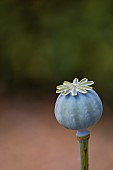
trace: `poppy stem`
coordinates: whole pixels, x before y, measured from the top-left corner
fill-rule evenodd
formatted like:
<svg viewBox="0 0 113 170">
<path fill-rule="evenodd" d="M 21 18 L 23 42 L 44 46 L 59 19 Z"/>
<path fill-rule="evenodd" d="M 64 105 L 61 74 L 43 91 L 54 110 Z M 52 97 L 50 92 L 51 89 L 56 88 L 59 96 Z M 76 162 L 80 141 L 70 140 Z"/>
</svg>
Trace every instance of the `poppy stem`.
<svg viewBox="0 0 113 170">
<path fill-rule="evenodd" d="M 88 142 L 90 135 L 89 131 L 85 130 L 81 130 L 77 131 L 76 135 L 80 145 L 80 158 L 81 166 L 81 170 L 88 170 Z"/>
</svg>

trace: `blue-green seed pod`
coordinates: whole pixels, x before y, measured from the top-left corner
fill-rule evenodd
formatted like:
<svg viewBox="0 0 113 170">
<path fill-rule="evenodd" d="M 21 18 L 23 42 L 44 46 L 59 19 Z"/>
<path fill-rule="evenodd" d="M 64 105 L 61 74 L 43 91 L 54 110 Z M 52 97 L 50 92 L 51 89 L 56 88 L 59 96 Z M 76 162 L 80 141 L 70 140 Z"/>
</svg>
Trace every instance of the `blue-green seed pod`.
<svg viewBox="0 0 113 170">
<path fill-rule="evenodd" d="M 73 83 L 70 83 L 65 81 L 63 84 L 64 85 L 57 86 L 57 93 L 61 93 L 58 97 L 55 106 L 55 116 L 58 122 L 64 127 L 69 129 L 76 130 L 85 129 L 97 123 L 100 118 L 101 118 L 103 109 L 102 103 L 98 95 L 89 85 L 93 84 L 93 81 L 87 81 L 89 80 L 85 78 L 78 82 L 78 79 L 74 79 Z"/>
</svg>

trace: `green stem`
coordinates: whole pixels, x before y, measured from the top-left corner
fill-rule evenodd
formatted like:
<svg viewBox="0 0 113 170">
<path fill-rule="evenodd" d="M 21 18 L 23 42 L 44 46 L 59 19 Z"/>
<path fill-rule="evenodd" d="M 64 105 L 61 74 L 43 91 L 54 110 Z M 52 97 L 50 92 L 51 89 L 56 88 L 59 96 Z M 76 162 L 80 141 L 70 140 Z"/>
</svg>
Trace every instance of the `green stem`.
<svg viewBox="0 0 113 170">
<path fill-rule="evenodd" d="M 78 140 L 80 144 L 80 156 L 81 166 L 81 170 L 88 170 L 88 140 L 90 135 L 89 131 L 85 130 L 81 130 L 77 131 L 77 134 L 76 135 Z"/>
</svg>

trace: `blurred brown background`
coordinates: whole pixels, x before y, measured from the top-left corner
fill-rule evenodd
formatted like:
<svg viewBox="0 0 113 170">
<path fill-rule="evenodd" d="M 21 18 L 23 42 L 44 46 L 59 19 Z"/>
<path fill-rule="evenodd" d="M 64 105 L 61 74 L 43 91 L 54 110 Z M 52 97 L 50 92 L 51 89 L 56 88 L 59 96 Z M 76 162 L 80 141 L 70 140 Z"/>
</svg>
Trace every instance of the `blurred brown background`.
<svg viewBox="0 0 113 170">
<path fill-rule="evenodd" d="M 90 128 L 91 133 L 91 137 L 89 145 L 89 157 L 90 169 L 95 170 L 105 170 L 112 169 L 113 165 L 113 118 L 112 114 L 113 78 L 113 4 L 112 0 L 103 1 L 99 0 L 72 0 L 68 1 L 60 0 L 1 0 L 0 3 L 0 170 L 7 170 L 72 170 L 80 168 L 79 161 L 79 145 L 74 132 L 65 129 L 60 126 L 55 119 L 54 114 L 54 106 L 57 95 L 55 93 L 55 86 L 61 84 L 65 80 L 72 81 L 76 76 L 80 79 L 86 77 L 90 80 L 94 80 L 95 83 L 94 88 L 99 93 L 104 105 L 104 112 L 101 121 L 95 126 Z"/>
</svg>

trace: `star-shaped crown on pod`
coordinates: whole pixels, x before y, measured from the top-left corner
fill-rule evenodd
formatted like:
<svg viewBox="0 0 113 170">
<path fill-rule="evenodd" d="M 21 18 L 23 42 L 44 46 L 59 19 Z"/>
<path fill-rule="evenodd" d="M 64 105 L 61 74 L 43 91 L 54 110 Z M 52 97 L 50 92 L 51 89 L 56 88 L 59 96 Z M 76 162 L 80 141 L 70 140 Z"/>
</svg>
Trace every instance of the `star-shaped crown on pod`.
<svg viewBox="0 0 113 170">
<path fill-rule="evenodd" d="M 77 92 L 86 93 L 87 93 L 88 90 L 92 90 L 92 88 L 93 87 L 89 86 L 95 83 L 93 81 L 89 81 L 87 80 L 89 79 L 85 78 L 80 81 L 78 81 L 78 78 L 75 78 L 72 83 L 68 82 L 69 81 L 65 81 L 64 80 L 63 85 L 60 85 L 55 88 L 57 88 L 56 93 L 60 93 L 65 96 L 66 94 L 67 96 L 70 92 L 72 95 L 72 96 L 76 96 L 77 94 Z"/>
</svg>

